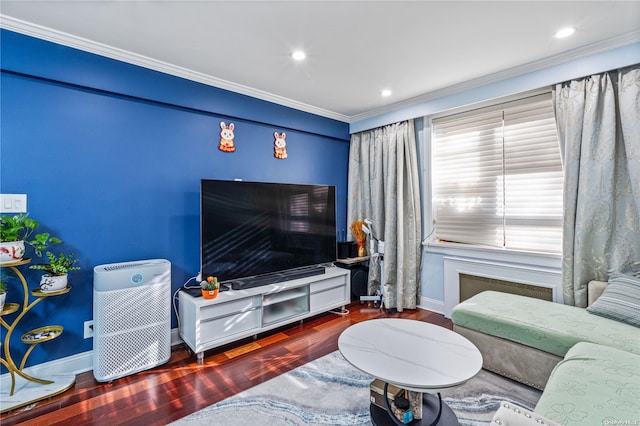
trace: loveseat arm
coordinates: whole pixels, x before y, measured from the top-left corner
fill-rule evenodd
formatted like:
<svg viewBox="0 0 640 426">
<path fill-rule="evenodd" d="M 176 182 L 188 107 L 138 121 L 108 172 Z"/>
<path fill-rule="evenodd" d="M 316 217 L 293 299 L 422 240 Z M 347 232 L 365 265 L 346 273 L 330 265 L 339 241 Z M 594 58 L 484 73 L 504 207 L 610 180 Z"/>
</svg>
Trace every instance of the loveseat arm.
<svg viewBox="0 0 640 426">
<path fill-rule="evenodd" d="M 491 425 L 510 426 L 561 426 L 560 424 L 536 413 L 508 402 L 503 401 L 492 419 Z"/>
<path fill-rule="evenodd" d="M 588 306 L 591 306 L 602 294 L 607 285 L 607 282 L 593 280 L 588 283 Z"/>
</svg>

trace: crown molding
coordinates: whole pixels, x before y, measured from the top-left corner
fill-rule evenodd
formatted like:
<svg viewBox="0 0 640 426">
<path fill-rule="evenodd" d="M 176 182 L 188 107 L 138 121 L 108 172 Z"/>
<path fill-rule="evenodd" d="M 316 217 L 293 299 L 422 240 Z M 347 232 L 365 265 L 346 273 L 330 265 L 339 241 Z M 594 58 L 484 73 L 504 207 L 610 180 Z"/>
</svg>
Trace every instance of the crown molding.
<svg viewBox="0 0 640 426">
<path fill-rule="evenodd" d="M 0 14 L 0 28 L 5 29 L 58 44 L 95 54 L 160 72 L 248 96 L 309 113 L 344 122 L 349 122 L 349 116 L 310 105 L 264 91 L 228 81 L 195 71 L 107 45 L 11 17 Z"/>
<path fill-rule="evenodd" d="M 456 84 L 411 98 L 358 114 L 349 116 L 300 102 L 271 93 L 235 83 L 138 54 L 48 28 L 8 16 L 0 14 L 0 27 L 9 30 L 62 45 L 168 74 L 214 87 L 245 95 L 287 107 L 347 123 L 353 123 L 418 105 L 427 102 L 519 76 L 552 67 L 638 42 L 640 42 L 640 30 L 628 33 L 536 61 Z"/>
<path fill-rule="evenodd" d="M 620 36 L 594 43 L 536 61 L 463 82 L 378 108 L 356 115 L 350 116 L 350 123 L 356 122 L 407 108 L 437 99 L 505 80 L 560 65 L 569 62 L 591 56 L 635 43 L 640 42 L 640 29 Z"/>
</svg>

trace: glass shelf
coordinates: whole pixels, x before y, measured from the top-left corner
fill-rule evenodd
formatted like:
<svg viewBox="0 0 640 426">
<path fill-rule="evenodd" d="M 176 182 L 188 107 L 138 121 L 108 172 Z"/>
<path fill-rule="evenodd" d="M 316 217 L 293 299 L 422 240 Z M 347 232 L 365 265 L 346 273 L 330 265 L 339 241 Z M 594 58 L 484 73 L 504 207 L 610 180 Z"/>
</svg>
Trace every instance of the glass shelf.
<svg viewBox="0 0 640 426">
<path fill-rule="evenodd" d="M 276 304 L 281 303 L 293 299 L 306 296 L 308 293 L 307 287 L 300 287 L 274 294 L 270 295 L 265 295 L 263 298 L 263 306 L 267 306 Z"/>
<path fill-rule="evenodd" d="M 263 305 L 262 322 L 263 326 L 274 324 L 305 313 L 309 312 L 309 286 L 305 286 L 283 291 L 279 293 L 263 296 Z"/>
</svg>

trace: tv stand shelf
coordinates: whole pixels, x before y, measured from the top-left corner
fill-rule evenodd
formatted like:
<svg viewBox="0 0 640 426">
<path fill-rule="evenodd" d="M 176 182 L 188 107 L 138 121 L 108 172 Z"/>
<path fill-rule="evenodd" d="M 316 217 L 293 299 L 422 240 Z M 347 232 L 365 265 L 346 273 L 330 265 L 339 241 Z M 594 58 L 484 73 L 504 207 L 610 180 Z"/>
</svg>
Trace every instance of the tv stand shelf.
<svg viewBox="0 0 640 426">
<path fill-rule="evenodd" d="M 201 297 L 194 297 L 184 291 L 179 292 L 180 336 L 193 352 L 197 354 L 198 362 L 203 362 L 204 351 L 247 337 L 337 308 L 347 305 L 350 301 L 350 270 L 327 265 L 324 274 L 316 275 L 240 290 L 231 290 L 222 292 L 214 299 L 205 299 Z"/>
</svg>

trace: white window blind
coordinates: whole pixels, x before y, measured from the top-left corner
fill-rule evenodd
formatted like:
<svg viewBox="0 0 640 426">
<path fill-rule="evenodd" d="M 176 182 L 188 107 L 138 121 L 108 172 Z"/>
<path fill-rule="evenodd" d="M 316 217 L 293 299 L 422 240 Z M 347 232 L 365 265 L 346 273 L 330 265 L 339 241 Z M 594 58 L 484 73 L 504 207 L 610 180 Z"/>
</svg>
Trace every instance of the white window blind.
<svg viewBox="0 0 640 426">
<path fill-rule="evenodd" d="M 433 183 L 436 226 L 435 235 L 437 239 L 463 243 L 480 244 L 529 251 L 561 252 L 562 231 L 563 173 L 550 93 L 513 102 L 433 120 Z"/>
</svg>

